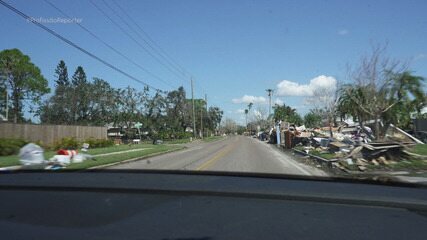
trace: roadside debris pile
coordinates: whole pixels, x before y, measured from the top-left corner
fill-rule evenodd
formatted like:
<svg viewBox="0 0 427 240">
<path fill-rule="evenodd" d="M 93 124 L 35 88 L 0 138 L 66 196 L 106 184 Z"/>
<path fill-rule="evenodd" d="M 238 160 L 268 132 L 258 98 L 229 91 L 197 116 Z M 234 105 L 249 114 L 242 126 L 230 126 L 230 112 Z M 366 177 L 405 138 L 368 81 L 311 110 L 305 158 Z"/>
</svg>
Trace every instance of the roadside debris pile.
<svg viewBox="0 0 427 240">
<path fill-rule="evenodd" d="M 44 154 L 44 150 L 39 146 L 33 143 L 29 143 L 20 149 L 19 157 L 20 159 L 21 169 L 48 169 L 52 170 L 66 168 L 69 164 L 82 162 L 88 159 L 93 159 L 92 155 L 80 153 L 76 150 L 72 150 L 60 149 L 57 151 L 57 155 L 55 155 L 51 158 L 49 160 L 45 160 Z M 89 144 L 84 143 L 83 146 L 82 151 L 85 152 L 89 149 Z"/>
<path fill-rule="evenodd" d="M 390 124 L 383 138 L 379 140 L 375 139 L 373 132 L 370 127 L 350 126 L 346 125 L 330 128 L 329 127 L 313 129 L 308 129 L 304 126 L 297 127 L 291 124 L 280 132 L 281 146 L 289 149 L 293 148 L 296 151 L 311 156 L 328 164 L 329 166 L 336 167 L 344 171 L 364 171 L 368 169 L 369 165 L 376 166 L 385 166 L 395 164 L 400 161 L 409 157 L 419 159 L 427 160 L 426 156 L 411 153 L 407 148 L 424 143 L 406 132 Z M 271 131 L 270 139 L 275 141 L 276 137 L 275 131 Z M 272 144 L 276 142 L 270 141 Z"/>
</svg>

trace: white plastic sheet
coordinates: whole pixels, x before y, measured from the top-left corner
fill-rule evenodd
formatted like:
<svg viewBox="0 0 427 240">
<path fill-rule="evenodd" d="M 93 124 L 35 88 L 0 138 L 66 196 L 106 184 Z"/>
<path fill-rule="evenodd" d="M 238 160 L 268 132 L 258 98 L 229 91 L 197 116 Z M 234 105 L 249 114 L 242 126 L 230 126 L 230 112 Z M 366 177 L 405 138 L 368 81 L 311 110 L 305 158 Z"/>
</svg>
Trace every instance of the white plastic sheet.
<svg viewBox="0 0 427 240">
<path fill-rule="evenodd" d="M 21 165 L 26 166 L 31 166 L 36 167 L 40 166 L 41 167 L 45 166 L 47 162 L 44 158 L 44 150 L 39 146 L 35 144 L 31 143 L 29 143 L 21 148 L 19 153 L 20 161 Z"/>
</svg>

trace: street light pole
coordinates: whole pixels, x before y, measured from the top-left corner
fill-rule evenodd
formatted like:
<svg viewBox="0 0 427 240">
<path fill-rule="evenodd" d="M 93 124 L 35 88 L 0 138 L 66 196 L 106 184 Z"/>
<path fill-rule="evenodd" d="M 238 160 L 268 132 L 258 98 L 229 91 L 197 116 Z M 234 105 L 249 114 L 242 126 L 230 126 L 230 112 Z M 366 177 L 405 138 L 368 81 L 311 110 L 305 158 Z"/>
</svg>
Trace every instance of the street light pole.
<svg viewBox="0 0 427 240">
<path fill-rule="evenodd" d="M 196 130 L 195 117 L 195 113 L 194 96 L 193 80 L 191 77 L 191 86 L 192 102 L 192 112 L 193 128 L 193 135 L 195 139 L 196 137 Z"/>
<path fill-rule="evenodd" d="M 267 93 L 268 91 L 269 101 L 269 118 L 271 114 L 271 98 L 273 91 L 273 89 L 266 89 Z"/>
<path fill-rule="evenodd" d="M 208 111 L 207 98 L 207 94 L 205 94 L 205 100 L 206 114 L 207 119 L 209 120 L 210 118 Z M 209 137 L 209 129 L 205 127 L 206 129 L 206 137 Z"/>
<path fill-rule="evenodd" d="M 202 139 L 203 137 L 203 106 L 201 106 L 200 111 L 201 116 L 200 117 L 200 131 L 199 129 L 200 134 L 199 134 Z"/>
</svg>

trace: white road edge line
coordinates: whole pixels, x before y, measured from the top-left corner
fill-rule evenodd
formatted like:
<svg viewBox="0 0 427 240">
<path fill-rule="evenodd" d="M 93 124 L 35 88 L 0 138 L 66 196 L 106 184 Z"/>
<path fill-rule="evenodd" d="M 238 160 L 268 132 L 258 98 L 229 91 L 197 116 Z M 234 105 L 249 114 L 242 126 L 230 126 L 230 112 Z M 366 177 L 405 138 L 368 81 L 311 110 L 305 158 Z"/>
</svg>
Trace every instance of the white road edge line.
<svg viewBox="0 0 427 240">
<path fill-rule="evenodd" d="M 290 160 L 286 160 L 286 163 L 288 163 L 293 166 L 305 175 L 306 175 L 310 176 L 314 174 L 312 174 L 300 166 L 296 163 L 295 163 L 293 159 L 288 159 Z M 285 160 L 283 158 L 283 153 L 278 152 L 281 150 L 279 150 L 274 148 L 274 147 L 267 145 L 274 153 L 278 159 L 282 164 L 286 164 L 284 162 Z"/>
</svg>

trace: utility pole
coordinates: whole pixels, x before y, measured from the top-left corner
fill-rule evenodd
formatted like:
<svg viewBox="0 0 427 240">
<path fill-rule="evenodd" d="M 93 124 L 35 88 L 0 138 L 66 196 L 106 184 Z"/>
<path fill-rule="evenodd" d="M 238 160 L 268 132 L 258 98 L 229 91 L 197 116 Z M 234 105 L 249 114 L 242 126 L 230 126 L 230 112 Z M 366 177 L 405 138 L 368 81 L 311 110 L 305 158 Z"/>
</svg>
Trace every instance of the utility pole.
<svg viewBox="0 0 427 240">
<path fill-rule="evenodd" d="M 191 76 L 191 86 L 192 102 L 192 112 L 193 128 L 193 135 L 195 139 L 196 137 L 196 132 L 195 115 L 195 110 L 194 99 L 194 95 L 193 80 Z"/>
<path fill-rule="evenodd" d="M 207 99 L 207 94 L 205 94 L 205 99 L 206 113 L 209 120 L 208 110 Z M 206 131 L 206 136 L 207 138 L 209 134 L 208 133 L 208 128 Z"/>
<path fill-rule="evenodd" d="M 200 119 L 201 122 L 200 123 L 200 128 L 199 133 L 201 134 L 199 134 L 202 139 L 203 137 L 203 106 L 201 106 L 200 111 L 200 116 L 201 114 Z M 201 101 L 202 103 L 202 100 Z"/>
<path fill-rule="evenodd" d="M 273 91 L 273 89 L 266 89 L 267 93 L 268 91 L 269 101 L 269 113 L 268 117 L 270 117 L 271 113 L 271 98 Z"/>
</svg>

